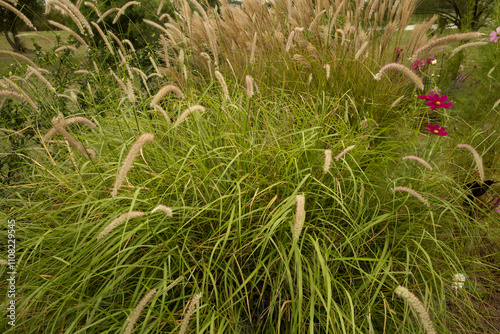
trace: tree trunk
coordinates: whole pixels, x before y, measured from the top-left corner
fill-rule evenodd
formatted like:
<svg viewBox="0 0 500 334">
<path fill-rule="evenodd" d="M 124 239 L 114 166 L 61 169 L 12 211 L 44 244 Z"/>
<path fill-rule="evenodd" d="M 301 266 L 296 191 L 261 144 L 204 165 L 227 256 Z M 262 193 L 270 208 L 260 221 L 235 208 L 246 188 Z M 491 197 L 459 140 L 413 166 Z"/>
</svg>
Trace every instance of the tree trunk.
<svg viewBox="0 0 500 334">
<path fill-rule="evenodd" d="M 15 42 L 10 39 L 9 35 L 9 31 L 5 30 L 3 32 L 5 36 L 7 41 L 11 46 L 13 48 L 14 52 L 18 52 L 20 51 L 16 44 L 15 43 Z"/>
<path fill-rule="evenodd" d="M 13 48 L 14 52 L 22 52 L 26 51 L 26 49 L 17 35 L 18 35 L 18 33 L 17 29 L 14 24 L 13 26 L 12 24 L 10 31 L 13 37 L 12 39 L 10 38 L 8 29 L 3 31 L 7 41 L 11 46 Z"/>
</svg>

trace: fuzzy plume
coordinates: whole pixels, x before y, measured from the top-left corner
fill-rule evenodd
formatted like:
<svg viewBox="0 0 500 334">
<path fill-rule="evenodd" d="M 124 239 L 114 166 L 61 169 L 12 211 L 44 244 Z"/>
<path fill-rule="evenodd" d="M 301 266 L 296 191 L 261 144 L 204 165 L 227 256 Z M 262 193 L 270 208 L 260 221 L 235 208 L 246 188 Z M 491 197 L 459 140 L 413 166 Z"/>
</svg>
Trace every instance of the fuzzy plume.
<svg viewBox="0 0 500 334">
<path fill-rule="evenodd" d="M 140 136 L 135 142 L 132 146 L 124 161 L 122 166 L 120 169 L 113 188 L 111 194 L 112 198 L 116 196 L 119 188 L 125 179 L 126 176 L 132 165 L 135 158 L 146 143 L 152 142 L 154 138 L 154 134 L 146 133 Z"/>
<path fill-rule="evenodd" d="M 406 288 L 402 286 L 398 286 L 394 292 L 400 297 L 406 300 L 410 305 L 413 311 L 415 312 L 419 319 L 427 334 L 436 334 L 432 321 L 425 307 L 419 299 L 411 292 Z"/>
<path fill-rule="evenodd" d="M 115 219 L 109 224 L 105 227 L 103 231 L 97 236 L 97 240 L 101 239 L 107 235 L 117 226 L 124 221 L 128 219 L 130 219 L 144 216 L 145 212 L 136 211 L 132 211 L 121 215 Z"/>
<path fill-rule="evenodd" d="M 405 192 L 413 196 L 419 200 L 425 205 L 428 207 L 430 206 L 428 201 L 420 194 L 414 190 L 407 187 L 406 187 L 397 186 L 390 190 L 394 191 L 392 192 L 400 191 Z"/>
<path fill-rule="evenodd" d="M 23 55 L 18 53 L 5 50 L 0 50 L 0 55 L 8 55 L 21 60 L 25 61 L 30 64 L 33 68 L 37 68 L 37 65 L 27 57 Z"/>
<path fill-rule="evenodd" d="M 459 33 L 435 39 L 428 42 L 421 47 L 415 51 L 411 58 L 412 62 L 418 58 L 427 51 L 429 51 L 438 46 L 445 45 L 450 43 L 457 42 L 466 41 L 478 38 L 484 35 L 484 34 L 477 32 L 468 32 L 464 33 Z"/>
<path fill-rule="evenodd" d="M 183 319 L 180 327 L 179 334 L 184 334 L 186 331 L 191 317 L 196 309 L 197 305 L 202 297 L 202 293 L 193 296 L 189 303 L 186 314 L 185 315 Z"/>
<path fill-rule="evenodd" d="M 96 29 L 101 37 L 105 43 L 108 49 L 112 55 L 115 55 L 114 51 L 109 42 L 107 38 L 102 30 L 97 23 L 93 22 L 90 23 L 96 28 Z"/>
<path fill-rule="evenodd" d="M 36 28 L 34 27 L 32 22 L 23 14 L 13 6 L 4 1 L 0 0 L 0 6 L 5 8 L 11 11 L 15 14 L 30 28 L 36 30 Z"/>
<path fill-rule="evenodd" d="M 189 114 L 195 111 L 204 112 L 205 110 L 205 108 L 199 105 L 195 105 L 185 110 L 179 117 L 176 122 L 175 122 L 173 127 L 177 127 L 180 123 L 182 123 Z"/>
<path fill-rule="evenodd" d="M 485 177 L 482 159 L 481 157 L 475 149 L 471 146 L 467 144 L 458 144 L 457 146 L 460 148 L 469 150 L 472 154 L 474 158 L 478 171 L 479 176 L 482 183 L 484 183 L 485 179 Z"/>
<path fill-rule="evenodd" d="M 124 332 L 124 334 L 132 334 L 135 324 L 144 308 L 149 302 L 157 292 L 157 290 L 153 289 L 152 289 L 144 296 L 134 310 L 130 318 L 126 328 Z"/>
<path fill-rule="evenodd" d="M 432 171 L 433 169 L 431 165 L 428 162 L 421 158 L 417 156 L 411 155 L 407 155 L 409 156 L 405 156 L 401 159 L 406 160 L 413 160 L 418 162 L 427 168 Z"/>
<path fill-rule="evenodd" d="M 305 199 L 304 195 L 297 195 L 296 198 L 296 213 L 294 226 L 293 239 L 297 241 L 299 237 L 305 220 Z"/>
<path fill-rule="evenodd" d="M 224 94 L 225 99 L 229 99 L 229 94 L 227 86 L 224 78 L 221 73 L 217 70 L 215 71 L 215 75 L 221 86 Z"/>
<path fill-rule="evenodd" d="M 246 75 L 245 78 L 246 88 L 246 92 L 247 96 L 249 99 L 253 96 L 254 92 L 254 88 L 253 79 L 250 75 Z"/>
<path fill-rule="evenodd" d="M 121 15 L 123 15 L 127 7 L 128 8 L 129 6 L 136 5 L 141 6 L 141 3 L 137 1 L 129 1 L 124 5 L 122 6 L 114 18 L 112 22 L 113 24 L 117 24 L 116 23 Z"/>
<path fill-rule="evenodd" d="M 323 172 L 326 173 L 329 171 L 332 160 L 332 151 L 330 150 L 325 150 L 325 156 Z"/>
<path fill-rule="evenodd" d="M 47 133 L 47 134 L 42 137 L 42 141 L 45 142 L 49 140 L 53 136 L 57 133 L 60 133 L 70 144 L 81 152 L 86 158 L 91 159 L 89 158 L 95 159 L 95 155 L 90 154 L 88 150 L 74 137 L 65 129 L 69 125 L 77 123 L 83 123 L 94 129 L 97 126 L 85 117 L 74 117 L 66 119 L 62 119 L 61 117 L 54 117 L 51 122 L 53 126 Z"/>
<path fill-rule="evenodd" d="M 374 79 L 380 81 L 382 78 L 382 74 L 388 71 L 394 71 L 399 73 L 406 77 L 409 81 L 413 82 L 416 88 L 423 90 L 424 88 L 423 80 L 407 67 L 401 64 L 397 63 L 389 63 L 382 67 L 379 72 L 375 75 Z"/>
<path fill-rule="evenodd" d="M 164 205 L 160 204 L 151 211 L 151 213 L 153 213 L 157 211 L 161 211 L 165 213 L 167 216 L 168 217 L 172 217 L 173 215 L 172 209 Z"/>
<path fill-rule="evenodd" d="M 345 149 L 335 157 L 335 161 L 339 161 L 344 155 L 350 151 L 355 148 L 355 145 L 351 145 L 353 146 L 350 146 Z"/>
<path fill-rule="evenodd" d="M 158 104 L 163 97 L 169 93 L 172 92 L 177 95 L 180 99 L 181 99 L 185 98 L 182 92 L 179 88 L 174 85 L 165 85 L 160 89 L 154 97 L 150 104 L 151 108 Z"/>
</svg>

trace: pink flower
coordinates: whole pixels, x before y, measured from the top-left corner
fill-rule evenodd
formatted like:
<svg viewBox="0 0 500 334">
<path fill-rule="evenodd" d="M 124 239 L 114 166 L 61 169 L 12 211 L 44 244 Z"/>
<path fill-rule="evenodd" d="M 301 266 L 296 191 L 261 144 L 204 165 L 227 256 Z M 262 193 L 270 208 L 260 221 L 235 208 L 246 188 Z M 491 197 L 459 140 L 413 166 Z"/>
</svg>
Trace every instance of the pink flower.
<svg viewBox="0 0 500 334">
<path fill-rule="evenodd" d="M 429 64 L 433 63 L 431 62 L 437 60 L 433 57 L 429 57 L 426 59 L 426 63 Z"/>
<path fill-rule="evenodd" d="M 439 127 L 441 126 L 437 124 L 435 125 L 428 125 L 427 129 L 426 130 L 434 134 L 436 134 L 439 136 L 446 136 L 447 134 L 448 133 L 444 131 L 447 130 L 443 127 Z"/>
<path fill-rule="evenodd" d="M 417 59 L 416 61 L 412 63 L 411 67 L 416 71 L 418 71 L 420 66 L 420 70 L 422 70 L 425 64 L 426 63 L 422 60 Z"/>
<path fill-rule="evenodd" d="M 500 26 L 496 28 L 496 31 L 492 31 L 489 35 L 490 36 L 490 40 L 491 42 L 495 42 L 495 43 L 499 40 L 500 36 Z"/>
<path fill-rule="evenodd" d="M 445 108 L 445 109 L 449 108 L 454 104 L 451 102 L 444 102 L 448 99 L 448 95 L 443 95 L 439 96 L 439 94 L 432 94 L 432 92 L 428 94 L 430 95 L 419 95 L 418 98 L 422 99 L 426 99 L 430 101 L 424 104 L 428 106 L 432 109 L 430 110 L 434 110 L 437 108 Z"/>
</svg>

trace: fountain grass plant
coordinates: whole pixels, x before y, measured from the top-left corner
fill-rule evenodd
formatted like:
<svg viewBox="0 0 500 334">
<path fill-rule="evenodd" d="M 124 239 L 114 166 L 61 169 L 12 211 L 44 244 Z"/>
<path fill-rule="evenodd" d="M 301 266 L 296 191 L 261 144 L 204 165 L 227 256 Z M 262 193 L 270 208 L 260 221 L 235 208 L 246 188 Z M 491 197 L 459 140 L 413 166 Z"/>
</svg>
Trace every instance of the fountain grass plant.
<svg viewBox="0 0 500 334">
<path fill-rule="evenodd" d="M 458 144 L 471 145 L 483 159 L 486 179 L 499 175 L 496 165 L 487 163 L 499 150 L 498 140 L 482 131 L 450 130 L 463 112 L 445 110 L 436 116 L 449 133 L 445 138 L 421 129 L 431 116 L 411 81 L 391 72 L 384 81 L 373 80 L 376 73 L 397 58 L 384 37 L 399 24 L 407 22 L 416 1 L 388 2 L 320 1 L 310 9 L 305 1 L 275 1 L 270 8 L 247 0 L 240 9 L 222 6 L 221 17 L 234 17 L 234 24 L 254 24 L 257 30 L 229 31 L 215 11 L 179 1 L 180 20 L 163 25 L 169 55 L 150 53 L 154 63 L 169 59 L 158 70 L 132 52 L 124 53 L 113 38 L 108 41 L 115 55 L 105 54 L 111 65 L 101 65 L 98 54 L 90 52 L 88 61 L 81 64 L 89 73 L 76 73 L 74 82 L 55 91 L 78 88 L 77 100 L 48 95 L 49 89 L 35 77 L 22 89 L 41 107 L 38 112 L 20 99 L 5 99 L 2 107 L 14 112 L 26 107 L 25 120 L 37 135 L 22 148 L 9 148 L 0 157 L 18 156 L 18 175 L 2 188 L 1 216 L 16 220 L 16 327 L 7 324 L 8 318 L 0 318 L 0 326 L 7 333 L 147 333 L 424 333 L 424 328 L 433 328 L 437 333 L 484 332 L 495 326 L 493 315 L 478 306 L 498 284 L 492 277 L 499 272 L 492 259 L 500 246 L 495 234 L 500 228 L 491 200 L 498 195 L 498 187 L 473 205 L 476 213 L 472 218 L 462 204 L 466 196 L 464 175 L 474 175 L 474 160 Z M 70 132 L 83 146 L 95 149 L 95 161 L 76 154 L 71 161 L 67 147 L 56 141 L 42 142 L 42 136 L 50 130 L 50 119 L 60 114 L 62 118 L 85 117 L 97 126 L 93 130 L 73 124 Z M 401 298 L 401 287 L 406 287 L 429 314 L 424 317 Z M 161 93 L 167 84 L 180 88 L 184 98 Z M 458 289 L 454 280 L 458 273 L 468 273 L 468 280 Z M 25 130 L 14 127 L 0 133 L 8 139 Z M 249 74 L 258 88 L 249 95 L 245 78 Z M 434 168 L 403 160 L 407 156 L 418 157 Z M 498 127 L 499 109 L 491 109 L 491 123 Z M 425 32 L 409 53 L 426 44 Z M 148 133 L 148 145 L 131 144 Z M 289 51 L 285 52 L 287 37 L 294 31 Z M 178 123 L 167 122 L 159 107 Z M 184 113 L 202 105 L 205 112 Z M 126 96 L 132 88 L 136 97 L 134 102 Z M 0 263 L 1 276 L 10 271 Z M 403 189 L 413 190 L 425 203 Z M 207 32 L 202 45 L 199 31 Z M 122 89 L 119 80 L 133 86 Z M 52 74 L 41 74 L 53 83 Z M 452 305 L 466 311 L 457 314 Z M 326 63 L 332 72 L 327 79 Z M 272 23 L 272 35 L 265 22 Z"/>
</svg>

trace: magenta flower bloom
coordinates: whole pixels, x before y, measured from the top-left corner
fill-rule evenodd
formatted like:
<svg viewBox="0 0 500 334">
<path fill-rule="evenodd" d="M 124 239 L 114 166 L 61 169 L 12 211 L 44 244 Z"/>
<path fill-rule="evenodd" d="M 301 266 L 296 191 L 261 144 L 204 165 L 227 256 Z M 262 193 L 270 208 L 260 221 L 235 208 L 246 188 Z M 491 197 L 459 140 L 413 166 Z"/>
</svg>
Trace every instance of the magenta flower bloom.
<svg viewBox="0 0 500 334">
<path fill-rule="evenodd" d="M 447 134 L 448 133 L 444 130 L 447 130 L 443 127 L 439 127 L 441 126 L 437 124 L 435 125 L 428 125 L 427 129 L 426 130 L 434 134 L 436 134 L 439 136 L 446 136 Z"/>
<path fill-rule="evenodd" d="M 435 110 L 437 108 L 445 108 L 445 109 L 449 108 L 454 104 L 451 102 L 444 102 L 448 99 L 448 95 L 443 95 L 439 96 L 439 94 L 435 94 L 429 93 L 429 95 L 419 95 L 418 98 L 422 99 L 426 99 L 429 101 L 424 104 L 431 108 L 431 110 Z"/>
<path fill-rule="evenodd" d="M 496 31 L 492 31 L 489 35 L 490 37 L 490 41 L 496 43 L 500 38 L 500 26 L 496 28 Z"/>
<path fill-rule="evenodd" d="M 422 70 L 425 64 L 426 63 L 422 60 L 417 59 L 416 61 L 412 63 L 411 67 L 416 71 L 418 71 L 420 66 L 420 70 Z"/>
<path fill-rule="evenodd" d="M 426 59 L 426 63 L 429 64 L 430 64 L 437 59 L 433 58 L 435 57 L 429 57 Z"/>
</svg>

